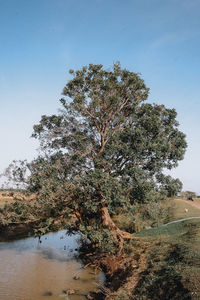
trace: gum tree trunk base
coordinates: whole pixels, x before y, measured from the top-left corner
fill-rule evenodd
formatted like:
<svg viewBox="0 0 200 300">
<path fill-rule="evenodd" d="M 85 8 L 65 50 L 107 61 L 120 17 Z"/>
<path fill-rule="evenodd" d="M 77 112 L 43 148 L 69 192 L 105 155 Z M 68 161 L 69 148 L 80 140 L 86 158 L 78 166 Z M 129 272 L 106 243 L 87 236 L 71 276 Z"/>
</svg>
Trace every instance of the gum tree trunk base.
<svg viewBox="0 0 200 300">
<path fill-rule="evenodd" d="M 136 239 L 136 237 L 132 236 L 133 235 L 129 233 L 121 230 L 117 227 L 111 218 L 109 212 L 108 213 L 108 208 L 105 206 L 103 206 L 100 211 L 101 219 L 103 227 L 109 229 L 109 230 L 112 234 L 114 239 L 119 245 L 120 250 L 122 249 L 124 242 L 124 240 Z"/>
</svg>

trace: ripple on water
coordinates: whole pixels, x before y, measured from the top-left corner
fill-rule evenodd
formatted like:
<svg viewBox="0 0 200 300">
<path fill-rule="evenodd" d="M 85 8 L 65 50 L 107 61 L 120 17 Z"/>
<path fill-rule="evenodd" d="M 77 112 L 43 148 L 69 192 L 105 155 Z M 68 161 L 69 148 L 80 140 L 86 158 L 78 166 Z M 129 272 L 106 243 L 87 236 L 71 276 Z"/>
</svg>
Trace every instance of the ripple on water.
<svg viewBox="0 0 200 300">
<path fill-rule="evenodd" d="M 65 299 L 68 294 L 62 292 L 70 289 L 75 291 L 75 295 L 70 295 L 70 300 L 79 300 L 86 299 L 85 295 L 90 291 L 96 289 L 97 285 L 103 283 L 104 277 L 102 273 L 94 274 L 90 268 L 83 269 L 81 262 L 75 258 L 76 250 L 78 246 L 77 240 L 80 236 L 67 236 L 63 230 L 59 232 L 47 234 L 41 238 L 41 244 L 37 238 L 28 238 L 16 241 L 5 243 L 0 243 L 0 300 L 43 300 L 48 298 L 52 300 Z M 81 279 L 73 280 L 74 275 Z"/>
</svg>

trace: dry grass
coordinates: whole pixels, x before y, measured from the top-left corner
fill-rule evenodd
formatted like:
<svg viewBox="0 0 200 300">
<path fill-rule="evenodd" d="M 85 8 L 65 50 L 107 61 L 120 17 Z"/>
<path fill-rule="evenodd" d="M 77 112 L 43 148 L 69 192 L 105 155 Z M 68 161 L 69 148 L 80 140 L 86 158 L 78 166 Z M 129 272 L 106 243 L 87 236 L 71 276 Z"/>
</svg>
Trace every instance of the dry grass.
<svg viewBox="0 0 200 300">
<path fill-rule="evenodd" d="M 194 217 L 199 216 L 200 218 L 200 200 L 199 198 L 195 198 L 194 201 L 179 199 L 174 199 L 173 202 L 174 203 L 172 213 L 173 219 L 179 219 L 187 217 Z M 189 210 L 186 213 L 185 209 Z"/>
<path fill-rule="evenodd" d="M 2 208 L 6 203 L 8 204 L 12 203 L 16 201 L 14 198 L 14 196 L 11 196 L 9 192 L 0 192 L 0 208 Z"/>
<path fill-rule="evenodd" d="M 35 198 L 35 196 L 34 195 L 26 196 L 22 193 L 20 192 L 1 191 L 0 194 L 0 208 L 3 208 L 5 204 L 9 204 L 13 203 L 17 200 L 20 200 L 26 202 L 32 202 Z"/>
</svg>

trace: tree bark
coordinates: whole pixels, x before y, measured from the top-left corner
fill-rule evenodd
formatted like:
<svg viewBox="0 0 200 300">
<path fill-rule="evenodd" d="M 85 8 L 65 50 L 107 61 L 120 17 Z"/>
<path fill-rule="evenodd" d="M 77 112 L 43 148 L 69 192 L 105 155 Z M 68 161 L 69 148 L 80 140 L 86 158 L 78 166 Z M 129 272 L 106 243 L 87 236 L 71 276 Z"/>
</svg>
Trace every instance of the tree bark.
<svg viewBox="0 0 200 300">
<path fill-rule="evenodd" d="M 102 201 L 102 206 L 100 210 L 100 216 L 103 227 L 109 229 L 110 233 L 111 232 L 114 239 L 119 245 L 120 250 L 122 249 L 124 241 L 125 240 L 135 239 L 137 237 L 131 236 L 133 235 L 129 233 L 121 230 L 116 226 L 112 219 L 106 206 L 104 201 Z"/>
</svg>

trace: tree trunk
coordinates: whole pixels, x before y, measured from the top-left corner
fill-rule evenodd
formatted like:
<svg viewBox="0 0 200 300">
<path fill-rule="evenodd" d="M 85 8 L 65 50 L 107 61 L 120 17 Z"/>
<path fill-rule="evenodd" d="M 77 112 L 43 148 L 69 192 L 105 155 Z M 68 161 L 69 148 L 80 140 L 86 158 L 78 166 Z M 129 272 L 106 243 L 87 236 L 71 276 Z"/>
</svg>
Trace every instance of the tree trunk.
<svg viewBox="0 0 200 300">
<path fill-rule="evenodd" d="M 103 200 L 102 206 L 100 210 L 100 216 L 103 227 L 109 229 L 109 230 L 112 234 L 114 239 L 119 245 L 120 250 L 121 250 L 123 246 L 124 240 L 128 240 L 136 238 L 137 237 L 133 237 L 132 234 L 129 233 L 121 230 L 117 227 L 111 218 L 107 208 Z"/>
</svg>

